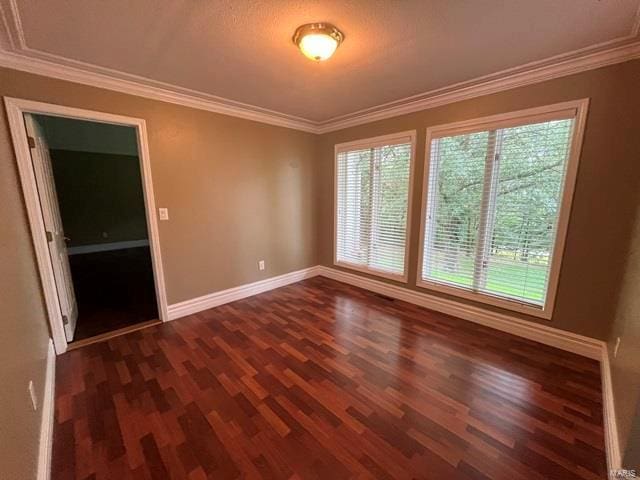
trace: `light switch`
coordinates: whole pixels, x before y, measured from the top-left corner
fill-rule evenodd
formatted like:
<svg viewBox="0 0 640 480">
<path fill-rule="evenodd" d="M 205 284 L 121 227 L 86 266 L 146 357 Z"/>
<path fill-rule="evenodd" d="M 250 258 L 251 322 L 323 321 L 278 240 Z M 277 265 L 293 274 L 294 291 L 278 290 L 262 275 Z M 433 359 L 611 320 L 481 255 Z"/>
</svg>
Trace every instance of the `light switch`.
<svg viewBox="0 0 640 480">
<path fill-rule="evenodd" d="M 169 220 L 168 208 L 159 208 L 159 214 L 160 220 Z"/>
</svg>

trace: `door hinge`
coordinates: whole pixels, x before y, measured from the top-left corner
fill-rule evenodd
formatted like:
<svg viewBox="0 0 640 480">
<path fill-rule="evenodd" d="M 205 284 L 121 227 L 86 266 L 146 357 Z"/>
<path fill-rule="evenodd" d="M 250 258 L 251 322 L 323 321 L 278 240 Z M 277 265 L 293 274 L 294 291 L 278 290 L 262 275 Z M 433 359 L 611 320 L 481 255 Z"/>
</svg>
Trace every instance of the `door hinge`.
<svg viewBox="0 0 640 480">
<path fill-rule="evenodd" d="M 53 240 L 53 236 L 52 232 L 48 231 L 46 231 L 46 236 L 47 242 L 52 242 Z"/>
<path fill-rule="evenodd" d="M 33 137 L 29 136 L 27 137 L 28 141 L 28 144 L 30 148 L 35 148 L 36 146 L 35 139 Z"/>
<path fill-rule="evenodd" d="M 62 315 L 63 324 L 66 325 L 68 325 L 69 321 L 67 316 L 66 315 Z"/>
</svg>

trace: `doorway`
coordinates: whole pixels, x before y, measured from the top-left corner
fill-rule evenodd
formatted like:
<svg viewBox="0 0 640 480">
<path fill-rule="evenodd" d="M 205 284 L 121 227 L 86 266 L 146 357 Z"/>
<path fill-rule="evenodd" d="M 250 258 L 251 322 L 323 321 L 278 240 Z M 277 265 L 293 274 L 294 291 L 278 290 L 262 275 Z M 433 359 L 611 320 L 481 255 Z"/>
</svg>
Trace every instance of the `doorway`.
<svg viewBox="0 0 640 480">
<path fill-rule="evenodd" d="M 160 255 L 144 121 L 130 118 L 14 99 L 5 99 L 39 267 L 56 350 L 59 354 L 72 345 L 133 329 L 166 319 L 166 300 Z"/>
</svg>

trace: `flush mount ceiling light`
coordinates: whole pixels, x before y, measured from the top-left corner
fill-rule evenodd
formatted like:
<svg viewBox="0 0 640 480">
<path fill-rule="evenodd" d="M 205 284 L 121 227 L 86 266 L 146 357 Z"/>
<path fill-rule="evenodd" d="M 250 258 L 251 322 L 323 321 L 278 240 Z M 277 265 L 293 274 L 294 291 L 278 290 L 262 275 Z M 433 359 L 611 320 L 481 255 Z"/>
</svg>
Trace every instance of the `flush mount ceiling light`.
<svg viewBox="0 0 640 480">
<path fill-rule="evenodd" d="M 297 28 L 293 37 L 293 41 L 305 56 L 315 61 L 324 61 L 331 57 L 344 38 L 344 35 L 333 25 L 326 23 L 313 23 L 303 25 Z"/>
</svg>

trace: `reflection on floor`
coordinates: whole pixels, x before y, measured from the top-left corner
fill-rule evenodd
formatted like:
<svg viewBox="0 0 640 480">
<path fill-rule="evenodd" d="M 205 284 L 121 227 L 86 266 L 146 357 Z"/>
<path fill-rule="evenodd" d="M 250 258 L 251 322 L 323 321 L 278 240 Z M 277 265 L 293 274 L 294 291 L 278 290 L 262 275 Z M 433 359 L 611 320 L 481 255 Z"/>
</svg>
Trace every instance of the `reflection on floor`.
<svg viewBox="0 0 640 480">
<path fill-rule="evenodd" d="M 318 277 L 81 348 L 56 357 L 56 418 L 54 430 L 52 480 L 79 479 L 299 479 L 546 480 L 606 479 L 599 362 L 514 336 L 330 280 Z"/>
<path fill-rule="evenodd" d="M 79 314 L 74 341 L 80 340 L 142 322 L 158 318 L 153 272 L 149 246 L 128 249 L 73 255 L 69 256 Z"/>
</svg>

